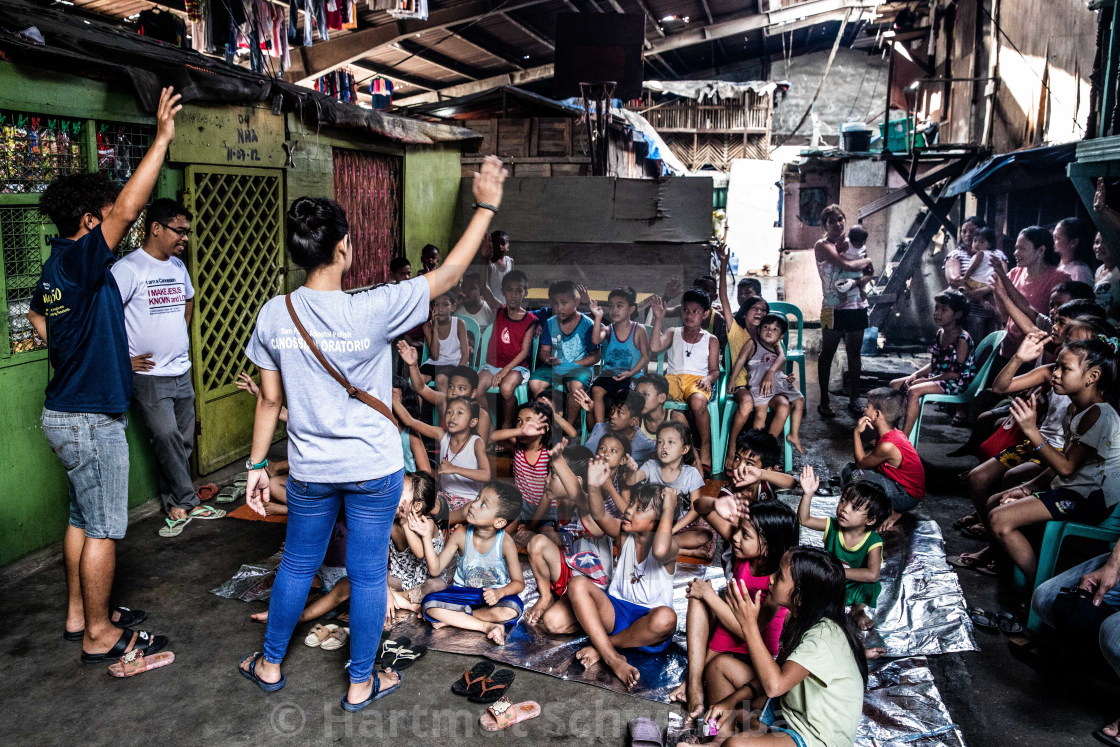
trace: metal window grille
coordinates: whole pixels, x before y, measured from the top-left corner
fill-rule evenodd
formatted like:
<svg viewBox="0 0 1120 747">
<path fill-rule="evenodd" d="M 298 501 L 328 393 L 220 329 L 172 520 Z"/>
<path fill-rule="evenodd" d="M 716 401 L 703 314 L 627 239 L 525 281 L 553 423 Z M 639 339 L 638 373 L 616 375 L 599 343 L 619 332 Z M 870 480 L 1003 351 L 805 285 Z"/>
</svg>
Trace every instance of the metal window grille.
<svg viewBox="0 0 1120 747">
<path fill-rule="evenodd" d="M 147 151 L 155 134 L 155 127 L 148 125 L 100 121 L 96 122 L 96 137 L 98 153 L 98 170 L 107 173 L 116 181 L 123 185 L 131 176 Z M 118 248 L 118 256 L 124 256 L 141 247 L 145 237 L 143 215 L 133 225 L 123 238 Z"/>
<path fill-rule="evenodd" d="M 83 122 L 78 120 L 48 117 L 22 112 L 0 110 L 0 193 L 21 194 L 42 192 L 55 177 L 88 170 L 83 137 Z"/>
<path fill-rule="evenodd" d="M 388 263 L 400 248 L 402 231 L 402 159 L 395 156 L 340 149 L 334 149 L 334 183 L 336 200 L 346 209 L 354 255 L 351 267 L 343 279 L 343 289 L 358 288 L 385 281 L 388 274 Z"/>
<path fill-rule="evenodd" d="M 35 333 L 26 317 L 34 290 L 42 268 L 43 251 L 50 234 L 50 226 L 34 207 L 1 207 L 0 212 L 0 258 L 2 262 L 3 291 L 6 308 L 7 346 L 12 355 L 46 348 L 46 344 Z"/>
</svg>

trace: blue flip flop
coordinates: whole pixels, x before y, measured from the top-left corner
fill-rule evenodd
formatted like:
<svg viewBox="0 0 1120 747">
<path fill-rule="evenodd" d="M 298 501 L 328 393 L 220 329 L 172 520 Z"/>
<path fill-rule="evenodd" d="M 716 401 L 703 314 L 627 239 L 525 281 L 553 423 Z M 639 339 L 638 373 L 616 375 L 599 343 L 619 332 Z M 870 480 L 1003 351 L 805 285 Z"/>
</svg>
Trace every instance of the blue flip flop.
<svg viewBox="0 0 1120 747">
<path fill-rule="evenodd" d="M 255 667 L 259 657 L 261 656 L 260 652 L 256 652 L 241 660 L 237 669 L 241 675 L 254 682 L 266 693 L 273 693 L 283 688 L 285 684 L 285 678 L 283 673 L 280 680 L 275 683 L 269 683 L 262 680 L 255 672 Z M 239 665 L 252 658 L 248 672 Z"/>
<path fill-rule="evenodd" d="M 350 712 L 357 712 L 365 709 L 375 701 L 390 694 L 399 687 L 403 681 L 403 678 L 399 672 L 393 670 L 398 676 L 398 682 L 390 687 L 371 692 L 370 697 L 360 703 L 356 704 L 349 702 L 345 694 L 341 700 L 341 705 L 344 710 Z"/>
</svg>

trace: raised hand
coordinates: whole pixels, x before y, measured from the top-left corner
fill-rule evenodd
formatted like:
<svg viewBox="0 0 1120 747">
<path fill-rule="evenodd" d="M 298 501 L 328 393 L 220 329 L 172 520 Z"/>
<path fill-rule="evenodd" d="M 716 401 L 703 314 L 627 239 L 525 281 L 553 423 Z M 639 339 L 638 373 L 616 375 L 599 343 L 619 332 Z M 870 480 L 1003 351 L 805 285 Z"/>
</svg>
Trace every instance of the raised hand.
<svg viewBox="0 0 1120 747">
<path fill-rule="evenodd" d="M 1019 426 L 1026 436 L 1037 429 L 1037 410 L 1036 395 L 1032 393 L 1028 399 L 1017 397 L 1012 401 L 1010 413 L 1012 417 Z"/>
<path fill-rule="evenodd" d="M 404 340 L 400 340 L 397 345 L 398 354 L 403 362 L 410 367 L 418 363 L 418 353 L 416 349 Z"/>
<path fill-rule="evenodd" d="M 804 495 L 811 495 L 815 494 L 820 484 L 820 480 L 816 475 L 811 465 L 805 465 L 800 475 L 799 481 Z"/>
<path fill-rule="evenodd" d="M 663 296 L 665 298 L 672 298 L 679 294 L 682 289 L 680 279 L 674 278 L 667 282 Z"/>
<path fill-rule="evenodd" d="M 629 471 L 632 472 L 638 471 L 641 468 L 631 454 L 626 455 L 626 460 L 623 466 Z"/>
<path fill-rule="evenodd" d="M 173 92 L 173 87 L 167 87 L 162 89 L 156 115 L 157 123 L 157 130 L 156 139 L 169 143 L 175 138 L 175 117 L 182 108 L 180 103 L 182 96 Z"/>
<path fill-rule="evenodd" d="M 603 316 L 603 310 L 600 304 L 596 301 L 588 296 L 588 301 L 589 311 L 596 322 L 600 322 Z M 578 286 L 576 287 L 582 288 L 582 286 Z"/>
<path fill-rule="evenodd" d="M 654 318 L 659 320 L 664 319 L 666 312 L 665 305 L 663 299 L 659 296 L 654 295 L 650 299 L 650 306 Z"/>
<path fill-rule="evenodd" d="M 1053 340 L 1053 336 L 1047 333 L 1040 331 L 1036 331 L 1028 334 L 1021 343 L 1016 353 L 1016 357 L 1023 361 L 1032 361 L 1037 359 L 1043 354 L 1045 345 L 1049 342 Z"/>
<path fill-rule="evenodd" d="M 589 306 L 593 303 L 585 285 L 581 284 L 576 284 L 576 289 L 580 303 L 585 304 Z"/>
<path fill-rule="evenodd" d="M 569 439 L 566 437 L 562 437 L 549 451 L 550 460 L 563 459 L 563 452 L 569 444 Z"/>
<path fill-rule="evenodd" d="M 607 483 L 610 475 L 610 468 L 606 458 L 602 457 L 594 457 L 588 462 L 587 473 L 587 480 L 589 487 L 601 487 Z"/>
<path fill-rule="evenodd" d="M 748 464 L 741 464 L 732 472 L 732 481 L 735 486 L 739 487 L 743 487 L 756 484 L 762 479 L 762 474 L 760 469 Z"/>
<path fill-rule="evenodd" d="M 430 518 L 421 514 L 409 513 L 407 517 L 407 523 L 410 530 L 414 532 L 422 538 L 431 537 L 430 524 Z"/>
<path fill-rule="evenodd" d="M 250 394 L 255 397 L 259 395 L 259 388 L 247 372 L 242 372 L 238 374 L 236 384 L 237 388 Z"/>
<path fill-rule="evenodd" d="M 528 419 L 523 422 L 520 430 L 522 435 L 530 438 L 542 435 L 547 431 L 547 424 L 543 415 L 533 414 Z"/>
<path fill-rule="evenodd" d="M 496 207 L 500 205 L 503 195 L 503 184 L 509 173 L 503 166 L 502 160 L 492 155 L 486 157 L 479 171 L 474 173 L 472 189 L 475 202 L 482 204 L 487 204 Z"/>
<path fill-rule="evenodd" d="M 727 493 L 723 493 L 714 500 L 714 510 L 720 517 L 731 523 L 738 523 L 741 519 L 749 514 L 749 504 L 745 501 L 741 500 L 733 494 Z"/>
<path fill-rule="evenodd" d="M 592 412 L 593 408 L 593 401 L 583 389 L 570 391 L 569 395 L 576 403 L 579 407 L 587 412 Z"/>
</svg>

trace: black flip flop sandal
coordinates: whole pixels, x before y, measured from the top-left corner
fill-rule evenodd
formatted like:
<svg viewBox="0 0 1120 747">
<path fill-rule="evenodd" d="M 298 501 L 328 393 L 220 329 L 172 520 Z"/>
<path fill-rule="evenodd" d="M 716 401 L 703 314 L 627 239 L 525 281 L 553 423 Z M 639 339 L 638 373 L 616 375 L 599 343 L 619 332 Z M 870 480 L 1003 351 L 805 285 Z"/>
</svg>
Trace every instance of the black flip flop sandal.
<svg viewBox="0 0 1120 747">
<path fill-rule="evenodd" d="M 490 677 L 481 682 L 478 694 L 473 694 L 468 697 L 469 702 L 484 704 L 494 703 L 505 694 L 515 677 L 514 671 L 503 669 L 496 672 Z"/>
<path fill-rule="evenodd" d="M 423 645 L 411 645 L 409 639 L 403 637 L 397 641 L 397 646 L 385 649 L 385 653 L 379 661 L 379 666 L 399 671 L 406 669 L 425 656 L 429 649 Z"/>
<path fill-rule="evenodd" d="M 967 526 L 971 526 L 979 522 L 980 518 L 977 513 L 974 511 L 971 513 L 961 517 L 954 521 L 952 525 L 954 529 L 961 529 Z"/>
<path fill-rule="evenodd" d="M 1115 737 L 1104 734 L 1103 728 L 1093 732 L 1093 737 L 1103 744 L 1110 745 L 1110 747 L 1120 747 L 1120 736 Z"/>
<path fill-rule="evenodd" d="M 375 665 L 381 666 L 381 662 L 386 656 L 390 650 L 400 647 L 407 648 L 411 647 L 411 639 L 405 636 L 394 638 L 385 638 L 381 641 L 377 655 L 375 658 Z"/>
<path fill-rule="evenodd" d="M 122 629 L 126 629 L 144 622 L 148 616 L 147 612 L 142 610 L 134 610 L 121 606 L 111 609 L 110 614 L 114 611 L 119 613 L 119 620 L 114 621 L 110 618 L 110 622 L 115 626 Z M 63 638 L 68 641 L 82 641 L 84 637 L 84 628 L 83 630 L 74 632 L 64 630 Z"/>
<path fill-rule="evenodd" d="M 1006 635 L 1019 635 L 1023 633 L 1024 627 L 1018 618 L 1012 613 L 1004 611 L 998 613 L 997 618 L 998 629 Z"/>
<path fill-rule="evenodd" d="M 971 608 L 966 611 L 975 627 L 985 631 L 994 632 L 999 630 L 999 626 L 995 618 L 991 614 L 984 610 L 979 608 Z"/>
<path fill-rule="evenodd" d="M 81 655 L 81 661 L 88 664 L 110 662 L 119 658 L 130 651 L 129 647 L 134 631 L 125 628 L 117 642 L 109 652 L 91 654 L 83 651 Z M 160 651 L 168 645 L 169 641 L 168 637 L 163 635 L 153 635 L 145 631 L 137 632 L 136 643 L 132 650 L 137 650 L 146 655 Z"/>
<path fill-rule="evenodd" d="M 491 661 L 479 661 L 450 687 L 454 694 L 465 696 L 472 696 L 481 689 L 481 683 L 494 672 L 495 666 Z"/>
</svg>

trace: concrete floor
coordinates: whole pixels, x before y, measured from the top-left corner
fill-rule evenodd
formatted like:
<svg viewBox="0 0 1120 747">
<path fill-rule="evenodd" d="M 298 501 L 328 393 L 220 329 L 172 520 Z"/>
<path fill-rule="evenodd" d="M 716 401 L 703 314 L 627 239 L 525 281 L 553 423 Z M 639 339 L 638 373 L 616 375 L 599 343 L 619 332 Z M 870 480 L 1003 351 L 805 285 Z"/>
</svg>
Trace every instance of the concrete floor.
<svg viewBox="0 0 1120 747">
<path fill-rule="evenodd" d="M 249 614 L 265 607 L 216 597 L 208 591 L 229 578 L 241 564 L 271 556 L 283 539 L 284 525 L 228 520 L 191 523 L 180 537 L 171 541 L 156 536 L 162 520 L 151 506 L 142 509 L 119 547 L 115 602 L 150 612 L 143 629 L 170 636 L 176 662 L 168 668 L 122 681 L 108 676 L 105 666 L 79 663 L 80 644 L 62 641 L 65 584 L 57 548 L 0 570 L 0 732 L 6 745 L 51 744 L 78 741 L 100 744 L 263 744 L 354 743 L 397 739 L 416 744 L 536 744 L 546 740 L 555 745 L 625 744 L 625 723 L 639 715 L 650 716 L 664 727 L 669 707 L 519 669 L 510 695 L 516 700 L 535 699 L 543 705 L 544 716 L 503 733 L 485 734 L 476 725 L 482 709 L 451 694 L 448 686 L 472 663 L 472 658 L 433 652 L 406 672 L 400 692 L 361 714 L 346 714 L 337 705 L 346 688 L 346 651 L 325 652 L 299 645 L 306 625 L 300 627 L 285 664 L 286 688 L 266 696 L 234 672 L 238 659 L 260 648 L 264 627 L 250 621 Z M 939 688 L 969 747 L 1016 744 L 1077 745 L 1092 743 L 1091 731 L 1120 714 L 1120 691 L 1109 678 L 1074 671 L 1039 671 L 1011 657 L 1001 634 L 976 633 L 982 651 L 930 658 Z M 951 529 L 951 522 L 970 508 L 955 477 L 975 460 L 950 460 L 943 455 L 964 439 L 964 430 L 948 428 L 946 415 L 933 414 L 921 438 L 930 491 L 924 505 L 943 526 L 950 554 L 977 546 Z M 815 446 L 826 445 L 829 463 L 839 467 L 850 458 L 851 418 L 842 412 L 844 398 L 833 399 L 840 416 L 831 422 L 808 418 L 803 433 Z M 970 604 L 988 609 L 1013 609 L 1021 600 L 1005 585 L 969 571 L 960 577 Z M 878 358 L 869 367 L 906 373 L 914 369 L 906 358 Z M 809 360 L 810 413 L 816 405 L 815 361 Z"/>
</svg>

